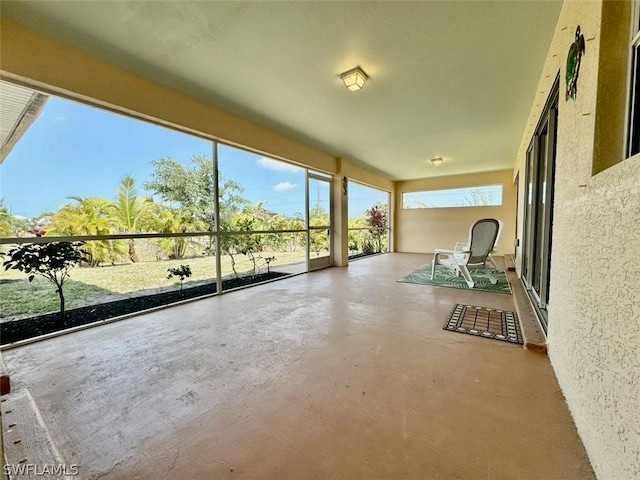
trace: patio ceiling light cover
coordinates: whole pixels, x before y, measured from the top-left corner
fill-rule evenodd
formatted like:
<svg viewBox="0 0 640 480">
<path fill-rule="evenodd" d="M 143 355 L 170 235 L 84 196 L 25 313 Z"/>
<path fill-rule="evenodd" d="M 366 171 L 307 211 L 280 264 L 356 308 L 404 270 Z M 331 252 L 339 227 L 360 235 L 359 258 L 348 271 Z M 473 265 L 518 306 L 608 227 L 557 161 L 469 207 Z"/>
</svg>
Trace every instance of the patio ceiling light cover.
<svg viewBox="0 0 640 480">
<path fill-rule="evenodd" d="M 356 91 L 362 88 L 368 79 L 368 76 L 359 66 L 341 74 L 341 78 L 347 88 L 351 91 Z"/>
</svg>

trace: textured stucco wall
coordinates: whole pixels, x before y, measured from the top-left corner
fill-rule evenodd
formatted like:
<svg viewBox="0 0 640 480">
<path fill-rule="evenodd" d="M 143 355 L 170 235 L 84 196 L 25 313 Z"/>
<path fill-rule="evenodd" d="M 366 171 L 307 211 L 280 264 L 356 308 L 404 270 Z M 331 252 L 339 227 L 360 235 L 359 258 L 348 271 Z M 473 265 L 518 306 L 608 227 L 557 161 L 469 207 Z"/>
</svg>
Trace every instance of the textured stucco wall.
<svg viewBox="0 0 640 480">
<path fill-rule="evenodd" d="M 532 125 L 528 125 L 523 138 L 516 170 L 523 182 L 524 153 L 531 139 L 531 134 L 557 72 L 560 71 L 561 93 L 559 109 L 551 272 L 548 344 L 551 362 L 597 476 L 602 480 L 625 480 L 640 478 L 640 296 L 637 291 L 640 279 L 640 155 L 630 158 L 592 176 L 596 122 L 612 120 L 596 110 L 603 99 L 597 99 L 598 83 L 610 75 L 624 75 L 625 72 L 599 71 L 599 55 L 608 49 L 600 45 L 602 2 L 571 2 L 564 3 L 532 109 Z M 564 100 L 565 60 L 578 23 L 587 41 L 578 84 L 577 101 Z"/>
<path fill-rule="evenodd" d="M 495 171 L 476 174 L 435 177 L 408 181 L 396 182 L 395 205 L 395 250 L 401 252 L 433 253 L 436 248 L 453 248 L 455 242 L 467 241 L 470 224 L 481 218 L 497 218 L 504 222 L 503 231 L 498 246 L 498 256 L 513 252 L 513 241 L 515 233 L 516 188 L 513 182 L 510 170 Z M 402 210 L 402 193 L 408 192 L 462 188 L 498 184 L 503 185 L 503 206 L 452 208 L 412 209 Z"/>
</svg>

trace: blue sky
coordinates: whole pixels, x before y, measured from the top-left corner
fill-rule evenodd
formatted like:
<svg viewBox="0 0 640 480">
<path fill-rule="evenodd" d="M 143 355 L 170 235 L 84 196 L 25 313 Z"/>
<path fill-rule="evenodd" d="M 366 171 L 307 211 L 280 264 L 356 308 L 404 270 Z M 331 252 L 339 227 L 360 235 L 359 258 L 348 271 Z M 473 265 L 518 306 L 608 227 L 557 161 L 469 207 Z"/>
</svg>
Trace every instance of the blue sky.
<svg viewBox="0 0 640 480">
<path fill-rule="evenodd" d="M 114 198 L 118 184 L 125 175 L 134 175 L 141 195 L 152 196 L 143 187 L 144 182 L 150 180 L 153 169 L 151 162 L 162 157 L 170 157 L 187 166 L 192 155 L 203 155 L 211 159 L 213 146 L 212 142 L 92 107 L 51 96 L 41 115 L 25 134 L 0 167 L 0 196 L 12 214 L 27 217 L 35 217 L 47 211 L 55 211 L 70 201 L 68 196 Z M 265 209 L 291 216 L 304 210 L 304 169 L 227 146 L 219 145 L 220 169 L 225 178 L 235 180 L 244 187 L 243 196 L 253 203 L 263 201 Z M 386 201 L 386 195 L 368 188 L 350 185 L 350 216 L 359 216 L 379 199 Z"/>
</svg>

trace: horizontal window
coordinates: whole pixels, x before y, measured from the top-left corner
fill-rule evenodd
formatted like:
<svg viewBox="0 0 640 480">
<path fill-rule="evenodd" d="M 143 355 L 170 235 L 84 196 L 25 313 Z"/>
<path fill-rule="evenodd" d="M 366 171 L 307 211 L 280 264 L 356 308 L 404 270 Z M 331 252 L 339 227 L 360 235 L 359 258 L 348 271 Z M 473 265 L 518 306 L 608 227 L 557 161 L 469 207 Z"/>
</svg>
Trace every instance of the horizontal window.
<svg viewBox="0 0 640 480">
<path fill-rule="evenodd" d="M 462 207 L 502 206 L 502 185 L 493 185 L 491 186 L 484 186 L 464 188 L 403 193 L 402 201 L 403 209 L 443 208 Z"/>
</svg>

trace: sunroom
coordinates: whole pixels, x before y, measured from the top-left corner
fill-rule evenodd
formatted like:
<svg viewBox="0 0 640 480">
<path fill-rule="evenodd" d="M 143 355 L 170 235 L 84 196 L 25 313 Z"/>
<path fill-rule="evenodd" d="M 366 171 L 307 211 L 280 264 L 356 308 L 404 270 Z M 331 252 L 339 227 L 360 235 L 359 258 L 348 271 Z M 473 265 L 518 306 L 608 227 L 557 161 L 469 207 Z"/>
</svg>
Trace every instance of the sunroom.
<svg viewBox="0 0 640 480">
<path fill-rule="evenodd" d="M 12 390 L 1 398 L 6 474 L 93 478 L 632 478 L 639 475 L 640 327 L 635 289 L 640 268 L 616 252 L 640 252 L 639 165 L 634 101 L 638 16 L 634 2 L 150 2 L 3 2 L 0 46 L 3 153 L 0 170 L 3 204 L 2 249 L 81 241 L 85 255 L 65 286 L 69 312 L 132 299 L 171 298 L 173 306 L 153 305 L 100 320 L 101 326 L 71 325 L 71 334 L 47 333 L 36 342 L 15 337 L 2 350 Z M 405 283 L 397 281 L 431 261 L 434 251 L 467 239 L 470 225 L 479 218 L 498 218 L 503 225 L 496 255 L 510 285 L 510 294 Z M 442 329 L 456 305 L 517 312 L 528 348 Z M 0 276 L 4 321 L 56 312 L 56 288 L 14 270 Z M 14 96 L 24 102 L 10 123 L 4 117 Z M 345 74 L 361 68 L 355 85 Z"/>
</svg>

